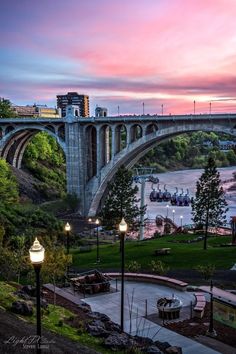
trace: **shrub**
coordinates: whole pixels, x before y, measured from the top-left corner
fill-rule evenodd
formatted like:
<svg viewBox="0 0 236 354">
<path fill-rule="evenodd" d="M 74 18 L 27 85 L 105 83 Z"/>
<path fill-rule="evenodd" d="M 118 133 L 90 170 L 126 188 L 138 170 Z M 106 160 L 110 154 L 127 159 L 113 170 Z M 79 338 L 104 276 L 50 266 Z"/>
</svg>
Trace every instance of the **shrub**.
<svg viewBox="0 0 236 354">
<path fill-rule="evenodd" d="M 164 234 L 170 234 L 171 232 L 171 227 L 170 223 L 166 222 L 164 226 Z"/>
<path fill-rule="evenodd" d="M 211 264 L 206 264 L 208 265 L 199 265 L 195 267 L 197 268 L 195 268 L 204 278 L 206 280 L 210 279 L 213 275 L 215 271 L 215 265 Z"/>
<path fill-rule="evenodd" d="M 77 329 L 77 333 L 80 335 L 81 334 L 86 333 L 86 328 L 85 323 L 81 320 L 77 322 L 76 325 Z"/>
<path fill-rule="evenodd" d="M 79 204 L 79 200 L 78 196 L 74 193 L 75 194 L 67 194 L 64 199 L 64 201 L 68 209 L 73 210 L 71 211 L 76 212 L 78 208 Z"/>
<path fill-rule="evenodd" d="M 169 268 L 166 264 L 159 260 L 155 261 L 157 260 L 152 260 L 150 264 L 151 268 L 153 272 L 159 275 L 162 275 L 166 273 L 169 269 Z"/>
<path fill-rule="evenodd" d="M 57 325 L 58 327 L 62 327 L 64 323 L 63 324 L 63 320 L 59 320 Z"/>
<path fill-rule="evenodd" d="M 154 239 L 162 237 L 161 233 L 157 231 L 155 231 L 153 235 L 153 237 Z"/>
<path fill-rule="evenodd" d="M 126 265 L 126 269 L 130 272 L 137 273 L 141 268 L 141 264 L 140 264 L 136 261 L 131 261 Z"/>
</svg>

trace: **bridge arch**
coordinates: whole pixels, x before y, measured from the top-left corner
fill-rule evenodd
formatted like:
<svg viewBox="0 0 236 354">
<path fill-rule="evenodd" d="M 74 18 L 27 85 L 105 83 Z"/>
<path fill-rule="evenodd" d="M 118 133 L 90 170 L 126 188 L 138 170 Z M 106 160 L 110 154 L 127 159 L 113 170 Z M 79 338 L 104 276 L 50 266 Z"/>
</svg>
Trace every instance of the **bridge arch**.
<svg viewBox="0 0 236 354">
<path fill-rule="evenodd" d="M 45 128 L 45 129 L 51 131 L 54 135 L 55 133 L 55 127 L 54 126 L 49 124 L 50 125 L 46 125 Z"/>
<path fill-rule="evenodd" d="M 63 141 L 65 141 L 65 127 L 66 126 L 62 125 L 58 127 L 57 134 L 59 138 Z"/>
<path fill-rule="evenodd" d="M 106 194 L 107 184 L 110 180 L 111 181 L 118 169 L 121 165 L 125 165 L 127 168 L 131 168 L 137 161 L 149 151 L 157 145 L 173 137 L 186 133 L 190 133 L 196 131 L 215 132 L 228 134 L 236 136 L 236 128 L 234 129 L 221 125 L 216 124 L 205 126 L 199 124 L 193 124 L 189 123 L 188 125 L 178 124 L 180 125 L 173 125 L 166 128 L 158 129 L 149 134 L 143 136 L 139 139 L 130 144 L 127 148 L 120 151 L 117 155 L 115 164 L 108 163 L 101 171 L 103 178 L 100 184 L 97 189 L 95 194 L 91 202 L 90 209 L 89 207 L 88 215 L 96 215 L 100 207 L 102 197 Z M 147 126 L 146 129 L 147 132 Z"/>
<path fill-rule="evenodd" d="M 112 156 L 112 130 L 109 124 L 106 124 L 102 125 L 99 131 L 99 143 L 101 147 L 100 155 L 100 166 L 103 167 L 111 160 Z"/>
<path fill-rule="evenodd" d="M 8 125 L 5 129 L 5 134 L 9 134 L 12 130 L 13 132 L 15 128 L 13 125 Z"/>
<path fill-rule="evenodd" d="M 65 143 L 59 136 L 55 134 L 55 129 L 51 129 L 49 125 L 45 127 L 36 125 L 34 126 L 30 126 L 22 126 L 16 128 L 12 126 L 8 126 L 5 130 L 5 135 L 1 138 L 0 156 L 8 162 L 14 167 L 21 168 L 22 161 L 25 150 L 28 144 L 34 136 L 41 131 L 47 132 L 50 135 L 55 138 L 58 143 L 64 152 L 66 153 Z"/>
<path fill-rule="evenodd" d="M 86 153 L 87 159 L 87 167 L 86 180 L 90 180 L 92 177 L 96 175 L 97 169 L 97 130 L 95 126 L 91 124 L 85 128 Z"/>
<path fill-rule="evenodd" d="M 156 123 L 150 123 L 152 124 L 148 124 L 146 127 L 145 131 L 145 135 L 152 134 L 150 133 L 155 133 L 158 129 L 158 127 Z"/>
<path fill-rule="evenodd" d="M 118 153 L 126 147 L 128 143 L 128 133 L 126 125 L 121 123 L 122 124 L 118 124 L 115 128 L 115 138 L 116 144 L 114 148 L 114 155 Z"/>
<path fill-rule="evenodd" d="M 130 139 L 129 143 L 131 143 L 141 138 L 143 134 L 143 129 L 141 125 L 139 124 L 133 124 L 130 128 Z"/>
</svg>

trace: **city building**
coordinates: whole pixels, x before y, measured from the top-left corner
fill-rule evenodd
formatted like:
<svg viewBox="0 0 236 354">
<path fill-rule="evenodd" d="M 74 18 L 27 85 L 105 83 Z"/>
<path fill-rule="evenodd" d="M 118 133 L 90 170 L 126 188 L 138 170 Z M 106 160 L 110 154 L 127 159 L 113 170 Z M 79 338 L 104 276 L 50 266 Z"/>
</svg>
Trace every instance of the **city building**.
<svg viewBox="0 0 236 354">
<path fill-rule="evenodd" d="M 59 113 L 57 109 L 55 108 L 47 107 L 47 105 L 39 105 L 33 104 L 35 105 L 20 106 L 16 105 L 12 106 L 13 109 L 17 116 L 18 117 L 36 118 L 38 117 L 53 118 L 57 118 L 59 117 Z"/>
<path fill-rule="evenodd" d="M 76 92 L 69 92 L 65 95 L 57 95 L 57 107 L 61 112 L 61 116 L 64 117 L 66 116 L 66 106 L 69 105 L 74 105 L 79 106 L 79 111 L 81 117 L 89 117 L 89 96 L 81 94 L 79 94 Z"/>
</svg>

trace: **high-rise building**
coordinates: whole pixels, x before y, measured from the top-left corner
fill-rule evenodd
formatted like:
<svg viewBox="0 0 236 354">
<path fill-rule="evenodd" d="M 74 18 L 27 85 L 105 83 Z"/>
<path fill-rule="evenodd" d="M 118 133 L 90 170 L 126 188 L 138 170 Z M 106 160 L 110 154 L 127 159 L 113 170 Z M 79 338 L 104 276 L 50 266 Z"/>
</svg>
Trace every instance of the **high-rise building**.
<svg viewBox="0 0 236 354">
<path fill-rule="evenodd" d="M 65 95 L 57 95 L 57 108 L 61 110 L 61 116 L 64 117 L 66 116 L 66 106 L 69 105 L 75 105 L 79 106 L 80 114 L 80 116 L 85 117 L 89 117 L 89 96 L 81 94 L 79 94 L 76 92 L 69 92 Z"/>
</svg>

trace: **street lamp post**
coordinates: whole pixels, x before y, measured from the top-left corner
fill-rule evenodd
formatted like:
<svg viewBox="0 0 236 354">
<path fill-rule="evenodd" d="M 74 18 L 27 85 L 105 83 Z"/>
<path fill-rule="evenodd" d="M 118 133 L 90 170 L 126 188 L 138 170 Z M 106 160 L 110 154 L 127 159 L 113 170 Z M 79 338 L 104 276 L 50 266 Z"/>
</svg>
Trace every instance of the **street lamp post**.
<svg viewBox="0 0 236 354">
<path fill-rule="evenodd" d="M 125 236 L 127 229 L 127 224 L 124 219 L 123 217 L 119 225 L 120 236 L 121 252 L 121 313 L 120 320 L 121 329 L 123 332 L 124 328 L 124 242 Z"/>
<path fill-rule="evenodd" d="M 209 327 L 207 331 L 207 335 L 212 337 L 216 337 L 217 335 L 217 334 L 214 328 L 213 323 L 213 283 L 211 279 L 210 288 L 210 314 Z"/>
<path fill-rule="evenodd" d="M 90 239 L 92 235 L 92 227 L 91 222 L 92 224 L 92 220 L 90 217 L 88 220 L 90 228 Z"/>
<path fill-rule="evenodd" d="M 69 234 L 71 230 L 71 227 L 69 223 L 67 222 L 65 226 L 66 235 L 67 237 L 66 236 L 66 241 L 67 255 L 69 254 L 69 246 L 70 248 L 69 241 Z"/>
<path fill-rule="evenodd" d="M 183 216 L 181 214 L 180 218 L 181 226 L 181 230 L 182 232 L 183 224 Z"/>
<path fill-rule="evenodd" d="M 173 222 L 174 224 L 175 216 L 175 210 L 173 208 L 172 212 Z"/>
<path fill-rule="evenodd" d="M 169 205 L 167 203 L 166 208 L 166 218 L 168 218 L 169 212 Z"/>
<path fill-rule="evenodd" d="M 96 219 L 95 223 L 96 225 L 96 230 L 97 244 L 97 256 L 96 263 L 99 263 L 100 262 L 99 253 L 99 242 L 98 231 L 99 223 L 99 219 Z"/>
<path fill-rule="evenodd" d="M 69 234 L 71 230 L 71 227 L 69 223 L 67 222 L 65 226 L 66 236 L 66 241 L 67 255 L 69 255 L 69 246 L 70 248 L 69 241 Z M 68 278 L 69 270 L 69 265 L 67 265 L 67 276 Z"/>
<path fill-rule="evenodd" d="M 44 260 L 44 253 L 45 251 L 42 245 L 41 246 L 39 242 L 36 237 L 35 240 L 29 251 L 30 257 L 31 262 L 34 268 L 36 277 L 36 307 L 37 327 L 37 332 L 38 340 L 36 344 L 36 349 L 38 354 L 42 353 L 41 352 L 41 347 L 40 349 L 41 343 L 41 313 L 40 292 L 40 274 L 41 266 Z"/>
</svg>

